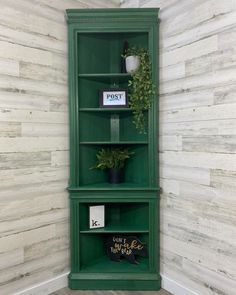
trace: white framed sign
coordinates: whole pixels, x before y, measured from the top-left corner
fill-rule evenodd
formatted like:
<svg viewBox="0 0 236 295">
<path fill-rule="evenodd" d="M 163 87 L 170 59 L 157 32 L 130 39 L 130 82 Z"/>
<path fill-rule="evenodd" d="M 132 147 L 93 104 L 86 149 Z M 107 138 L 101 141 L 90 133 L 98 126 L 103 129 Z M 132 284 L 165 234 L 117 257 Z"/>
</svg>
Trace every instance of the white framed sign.
<svg viewBox="0 0 236 295">
<path fill-rule="evenodd" d="M 122 89 L 118 88 L 116 89 L 104 89 L 100 91 L 100 107 L 105 108 L 113 108 L 124 107 L 128 107 L 127 90 L 128 89 Z"/>
<path fill-rule="evenodd" d="M 89 206 L 89 227 L 90 229 L 101 228 L 105 226 L 105 206 L 103 205 L 99 205 L 95 206 Z"/>
</svg>

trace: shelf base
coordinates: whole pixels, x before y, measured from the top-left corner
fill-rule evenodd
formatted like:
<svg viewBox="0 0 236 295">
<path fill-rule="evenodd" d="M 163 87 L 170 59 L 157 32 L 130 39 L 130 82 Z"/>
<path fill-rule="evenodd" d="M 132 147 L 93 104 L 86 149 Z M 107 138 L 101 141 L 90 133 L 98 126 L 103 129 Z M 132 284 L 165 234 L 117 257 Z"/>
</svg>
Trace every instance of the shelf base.
<svg viewBox="0 0 236 295">
<path fill-rule="evenodd" d="M 161 286 L 161 278 L 159 274 L 155 273 L 142 273 L 138 274 L 122 273 L 118 274 L 118 273 L 113 274 L 105 273 L 69 273 L 69 288 L 73 290 L 112 290 L 145 291 L 160 290 Z"/>
</svg>

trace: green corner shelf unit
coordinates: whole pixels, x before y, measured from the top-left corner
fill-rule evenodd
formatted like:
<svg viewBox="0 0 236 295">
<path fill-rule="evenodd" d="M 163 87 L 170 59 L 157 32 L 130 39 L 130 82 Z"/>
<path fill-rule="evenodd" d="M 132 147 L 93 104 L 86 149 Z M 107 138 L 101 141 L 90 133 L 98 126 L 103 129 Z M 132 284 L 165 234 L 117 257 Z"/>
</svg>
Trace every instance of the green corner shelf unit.
<svg viewBox="0 0 236 295">
<path fill-rule="evenodd" d="M 69 56 L 69 94 L 70 116 L 70 178 L 68 190 L 70 195 L 70 211 L 71 271 L 69 275 L 69 285 L 70 289 L 93 290 L 160 290 L 161 282 L 159 271 L 159 191 L 157 127 L 158 102 L 158 9 L 66 9 L 68 28 Z M 157 89 L 150 109 L 146 112 L 147 126 L 147 134 L 140 134 L 136 129 L 133 123 L 132 112 L 129 108 L 99 108 L 99 90 L 114 87 L 127 88 L 131 76 L 120 71 L 121 56 L 125 40 L 132 46 L 142 47 L 148 49 L 152 66 L 152 78 Z M 127 147 L 135 153 L 127 162 L 125 170 L 124 182 L 119 184 L 108 184 L 106 172 L 89 169 L 96 163 L 96 154 L 101 148 L 110 146 Z M 104 244 L 107 237 L 114 234 L 119 235 L 135 236 L 145 243 L 148 250 L 148 257 L 137 257 L 138 264 L 131 264 L 123 258 L 120 262 L 111 261 L 107 256 Z M 105 205 L 105 228 L 89 229 L 89 206 L 98 204 Z"/>
</svg>

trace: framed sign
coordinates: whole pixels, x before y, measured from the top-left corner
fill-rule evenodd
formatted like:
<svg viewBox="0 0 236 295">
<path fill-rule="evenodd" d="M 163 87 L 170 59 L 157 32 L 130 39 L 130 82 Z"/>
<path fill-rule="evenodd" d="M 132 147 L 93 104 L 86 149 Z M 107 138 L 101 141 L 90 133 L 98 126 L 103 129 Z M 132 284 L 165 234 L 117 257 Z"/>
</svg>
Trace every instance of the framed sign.
<svg viewBox="0 0 236 295">
<path fill-rule="evenodd" d="M 105 226 L 105 206 L 103 205 L 100 205 L 96 206 L 89 206 L 89 228 L 91 229 L 100 228 Z"/>
<path fill-rule="evenodd" d="M 114 89 L 104 89 L 100 90 L 100 107 L 105 108 L 111 108 L 128 107 L 127 90 L 128 89 L 123 89 L 118 88 Z"/>
</svg>

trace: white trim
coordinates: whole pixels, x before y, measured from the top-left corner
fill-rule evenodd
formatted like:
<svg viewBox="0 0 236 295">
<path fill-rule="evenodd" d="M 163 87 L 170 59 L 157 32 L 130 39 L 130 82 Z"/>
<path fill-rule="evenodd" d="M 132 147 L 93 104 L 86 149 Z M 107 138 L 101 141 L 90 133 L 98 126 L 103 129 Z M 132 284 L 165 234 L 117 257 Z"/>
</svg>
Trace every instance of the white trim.
<svg viewBox="0 0 236 295">
<path fill-rule="evenodd" d="M 199 295 L 199 293 L 197 293 L 185 287 L 179 283 L 175 281 L 170 278 L 166 277 L 166 276 L 161 274 L 162 282 L 162 288 L 171 293 L 174 295 Z"/>
<path fill-rule="evenodd" d="M 28 288 L 19 292 L 12 294 L 15 295 L 47 295 L 49 294 L 65 287 L 68 285 L 68 281 L 67 277 L 69 273 L 70 272 L 68 272 L 58 276 Z"/>
<path fill-rule="evenodd" d="M 26 289 L 19 292 L 12 294 L 15 295 L 47 295 L 65 287 L 68 285 L 68 281 L 67 277 L 69 273 L 70 272 L 67 272 L 51 279 L 30 287 Z M 166 277 L 165 275 L 161 275 L 162 281 L 162 288 L 171 293 L 174 295 L 199 295 L 199 293 L 197 293 L 187 288 L 175 281 L 170 278 Z"/>
</svg>

